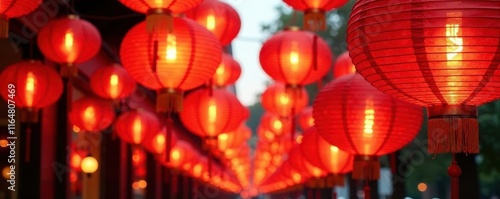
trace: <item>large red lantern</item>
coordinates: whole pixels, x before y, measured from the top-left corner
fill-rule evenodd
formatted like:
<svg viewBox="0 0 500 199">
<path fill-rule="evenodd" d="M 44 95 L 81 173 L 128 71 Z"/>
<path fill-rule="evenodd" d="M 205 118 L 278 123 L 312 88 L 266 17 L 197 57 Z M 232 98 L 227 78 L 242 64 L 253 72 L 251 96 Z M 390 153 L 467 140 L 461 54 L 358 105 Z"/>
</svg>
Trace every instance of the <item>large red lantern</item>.
<svg viewBox="0 0 500 199">
<path fill-rule="evenodd" d="M 160 124 L 159 120 L 156 115 L 150 112 L 142 110 L 132 110 L 124 113 L 118 117 L 115 123 L 115 131 L 121 139 L 128 143 L 136 145 L 140 145 L 151 136 L 153 136 L 160 131 Z"/>
<path fill-rule="evenodd" d="M 173 26 L 177 27 L 173 21 L 173 14 L 180 14 L 190 9 L 195 7 L 200 4 L 204 0 L 185 0 L 181 1 L 173 0 L 119 0 L 122 4 L 135 11 L 141 13 L 146 14 L 146 20 L 147 26 L 141 28 L 147 28 L 148 33 L 155 32 L 163 32 L 161 33 L 169 32 L 173 30 Z"/>
<path fill-rule="evenodd" d="M 224 87 L 233 84 L 237 81 L 241 74 L 241 68 L 239 64 L 232 56 L 225 53 L 224 52 L 221 62 L 212 78 L 212 82 L 213 86 L 218 87 Z"/>
<path fill-rule="evenodd" d="M 219 134 L 232 131 L 238 128 L 245 118 L 245 111 L 243 106 L 233 94 L 224 89 L 217 89 L 211 90 L 206 88 L 202 88 L 191 93 L 186 97 L 184 102 L 186 106 L 180 114 L 180 118 L 182 122 L 190 131 L 203 138 L 216 138 Z"/>
<path fill-rule="evenodd" d="M 13 18 L 20 17 L 29 13 L 36 9 L 40 4 L 43 0 L 4 0 L 0 2 L 0 38 L 8 38 L 8 33 L 9 19 Z"/>
<path fill-rule="evenodd" d="M 287 88 L 284 84 L 280 83 L 276 83 L 269 86 L 264 92 L 261 97 L 261 102 L 264 109 L 272 113 L 281 117 L 286 117 L 293 116 L 303 110 L 307 106 L 308 102 L 308 96 L 307 91 L 303 88 L 298 88 L 298 90 L 291 92 Z"/>
<path fill-rule="evenodd" d="M 500 79 L 498 63 L 500 36 L 494 30 L 500 29 L 500 4 L 495 1 L 413 1 L 407 0 L 399 1 L 397 6 L 375 1 L 360 0 L 355 5 L 348 26 L 348 48 L 358 71 L 376 88 L 393 97 L 415 104 L 427 107 L 429 122 L 428 121 L 429 153 L 479 153 L 477 107 L 500 97 L 498 86 Z M 378 23 L 380 16 L 391 16 L 382 23 Z"/>
<path fill-rule="evenodd" d="M 319 30 L 326 30 L 326 12 L 335 8 L 338 8 L 344 5 L 349 0 L 282 0 L 287 4 L 296 10 L 300 10 L 305 12 L 304 15 L 304 29 L 314 31 Z"/>
<path fill-rule="evenodd" d="M 228 4 L 218 0 L 204 0 L 201 4 L 185 13 L 186 17 L 194 19 L 196 21 L 212 32 L 219 40 L 223 46 L 230 44 L 233 39 L 237 36 L 240 30 L 241 24 L 241 20 L 238 14 L 235 9 Z"/>
<path fill-rule="evenodd" d="M 156 133 L 152 133 L 151 136 L 147 136 L 145 137 L 143 142 L 142 143 L 142 147 L 143 145 L 144 149 L 156 155 L 160 155 L 166 152 L 167 150 L 167 145 L 173 146 L 177 142 L 177 138 L 176 133 L 172 132 L 171 137 L 170 135 L 170 140 L 168 139 L 169 137 L 166 129 L 162 129 L 162 130 Z"/>
<path fill-rule="evenodd" d="M 70 115 L 70 119 L 72 123 L 82 130 L 89 132 L 98 132 L 105 129 L 110 126 L 113 121 L 115 117 L 115 113 L 112 106 L 110 102 L 104 100 L 96 97 L 83 97 L 74 101 L 72 105 L 72 109 Z"/>
<path fill-rule="evenodd" d="M 103 98 L 116 100 L 125 98 L 132 94 L 136 87 L 136 83 L 128 74 L 124 68 L 117 64 L 113 64 L 108 66 L 102 67 L 93 72 L 90 78 L 90 84 L 93 91 L 98 95 Z"/>
<path fill-rule="evenodd" d="M 328 71 L 331 67 L 332 61 L 332 54 L 328 45 L 321 37 L 311 32 L 299 30 L 295 28 L 282 31 L 275 34 L 263 44 L 259 56 L 260 62 L 263 69 L 273 80 L 293 86 L 303 86 L 314 82 L 322 78 Z"/>
<path fill-rule="evenodd" d="M 420 130 L 423 118 L 423 113 L 422 108 L 408 103 L 396 100 L 374 88 L 358 74 L 345 75 L 331 82 L 321 90 L 313 104 L 313 114 L 315 121 L 315 125 L 320 135 L 328 142 L 349 153 L 357 155 L 355 160 L 353 178 L 358 179 L 378 179 L 379 175 L 379 167 L 378 156 L 384 155 L 395 151 L 401 148 L 410 142 Z"/>
<path fill-rule="evenodd" d="M 347 51 L 338 56 L 333 66 L 333 74 L 334 78 L 338 78 L 342 76 L 347 74 L 351 74 L 356 73 L 356 69 L 354 64 L 353 64 L 351 59 L 349 56 L 349 52 Z"/>
<path fill-rule="evenodd" d="M 147 87 L 158 91 L 157 102 L 157 111 L 162 112 L 179 112 L 182 108 L 182 92 L 199 86 L 207 82 L 212 77 L 220 63 L 222 58 L 222 49 L 220 44 L 216 37 L 203 27 L 190 19 L 176 17 L 173 21 L 176 28 L 170 33 L 164 33 L 150 34 L 145 30 L 146 23 L 142 22 L 135 26 L 127 33 L 122 42 L 120 50 L 120 55 L 123 65 L 132 78 L 141 84 Z"/>
<path fill-rule="evenodd" d="M 58 73 L 51 67 L 43 64 L 39 61 L 31 60 L 27 60 L 16 63 L 5 68 L 0 75 L 0 85 L 3 88 L 0 92 L 2 96 L 8 104 L 15 104 L 15 107 L 24 109 L 34 114 L 28 114 L 26 120 L 32 122 L 37 121 L 37 111 L 41 108 L 51 105 L 59 99 L 63 90 L 63 85 L 62 80 Z"/>
<path fill-rule="evenodd" d="M 45 56 L 51 60 L 64 65 L 61 70 L 63 76 L 76 76 L 78 69 L 75 65 L 87 61 L 96 55 L 99 51 L 101 47 L 101 37 L 97 28 L 87 21 L 82 19 L 75 15 L 70 15 L 52 21 L 42 28 L 38 34 L 37 39 L 38 46 L 43 54 Z"/>
</svg>

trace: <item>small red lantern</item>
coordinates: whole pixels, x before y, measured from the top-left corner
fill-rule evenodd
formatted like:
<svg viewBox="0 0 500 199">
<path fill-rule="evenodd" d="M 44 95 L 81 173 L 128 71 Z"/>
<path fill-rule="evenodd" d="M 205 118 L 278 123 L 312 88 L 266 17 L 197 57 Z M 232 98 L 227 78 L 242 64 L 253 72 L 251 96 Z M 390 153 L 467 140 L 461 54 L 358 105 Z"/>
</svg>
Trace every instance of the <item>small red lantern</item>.
<svg viewBox="0 0 500 199">
<path fill-rule="evenodd" d="M 237 36 L 240 30 L 241 26 L 241 20 L 236 10 L 228 4 L 218 0 L 204 0 L 201 4 L 185 13 L 186 17 L 194 19 L 196 21 L 212 32 L 219 40 L 223 46 L 230 44 L 233 39 Z"/>
<path fill-rule="evenodd" d="M 290 132 L 291 128 L 291 127 L 289 119 L 283 118 L 273 114 L 269 112 L 265 112 L 262 116 L 260 120 L 261 127 L 265 129 L 269 130 L 273 133 L 278 137 L 282 135 L 286 132 Z"/>
<path fill-rule="evenodd" d="M 307 92 L 304 88 L 300 88 L 291 92 L 284 84 L 280 83 L 275 83 L 267 88 L 262 95 L 261 101 L 262 105 L 265 110 L 284 118 L 291 116 L 293 116 L 303 110 L 307 106 L 308 102 L 308 96 Z"/>
<path fill-rule="evenodd" d="M 173 26 L 177 27 L 172 20 L 174 14 L 180 14 L 190 9 L 195 7 L 200 4 L 204 0 L 184 0 L 182 1 L 172 0 L 119 0 L 119 2 L 131 9 L 137 12 L 141 13 L 146 14 L 146 22 L 147 26 L 142 27 L 147 28 L 148 33 L 156 32 L 161 33 L 170 32 L 173 30 Z"/>
<path fill-rule="evenodd" d="M 51 67 L 43 64 L 39 61 L 31 60 L 16 63 L 5 68 L 0 75 L 0 85 L 3 88 L 0 92 L 2 96 L 9 105 L 15 103 L 15 107 L 26 109 L 29 113 L 25 119 L 25 120 L 33 122 L 37 121 L 37 111 L 41 108 L 51 105 L 59 99 L 63 90 L 63 85 L 62 80 L 58 73 Z"/>
<path fill-rule="evenodd" d="M 282 0 L 294 9 L 304 11 L 304 29 L 314 31 L 321 30 L 326 30 L 326 12 L 335 8 L 339 8 L 349 1 L 347 0 Z"/>
<path fill-rule="evenodd" d="M 75 15 L 69 15 L 69 16 L 52 21 L 42 28 L 38 34 L 37 41 L 39 49 L 47 58 L 65 66 L 61 68 L 62 76 L 77 76 L 78 68 L 73 64 L 78 64 L 87 61 L 96 55 L 99 51 L 101 47 L 101 37 L 97 28 L 87 21 L 82 19 Z"/>
<path fill-rule="evenodd" d="M 136 87 L 136 83 L 128 74 L 124 68 L 117 64 L 111 64 L 113 65 L 103 67 L 98 69 L 91 75 L 90 80 L 90 84 L 93 91 L 98 95 L 103 98 L 116 100 L 125 98 L 132 94 Z"/>
<path fill-rule="evenodd" d="M 237 81 L 241 74 L 241 68 L 239 64 L 232 56 L 225 53 L 224 52 L 222 59 L 222 61 L 216 70 L 216 71 L 212 78 L 212 82 L 213 86 L 220 87 L 224 87 L 233 84 Z"/>
<path fill-rule="evenodd" d="M 315 126 L 322 137 L 331 144 L 336 146 L 346 152 L 357 155 L 355 159 L 354 166 L 353 178 L 358 179 L 378 179 L 380 175 L 378 157 L 395 151 L 401 148 L 410 142 L 416 135 L 419 131 L 422 124 L 423 116 L 422 108 L 405 102 L 399 101 L 385 94 L 373 87 L 358 74 L 345 75 L 327 84 L 317 96 L 313 106 L 313 115 L 315 119 Z"/>
<path fill-rule="evenodd" d="M 165 129 L 153 134 L 152 136 L 147 136 L 142 143 L 142 145 L 144 149 L 154 154 L 159 155 L 164 154 L 167 150 L 167 143 L 170 142 L 170 146 L 174 146 L 177 141 L 177 138 L 176 133 L 172 132 L 171 136 L 171 140 L 168 140 L 167 130 Z"/>
<path fill-rule="evenodd" d="M 311 106 L 304 108 L 299 114 L 298 119 L 298 123 L 301 129 L 304 130 L 314 126 L 314 119 L 312 114 L 313 108 Z"/>
<path fill-rule="evenodd" d="M 245 118 L 245 114 L 244 107 L 232 93 L 223 89 L 217 89 L 211 90 L 206 88 L 202 88 L 191 93 L 186 97 L 184 102 L 186 106 L 182 112 L 180 112 L 180 119 L 187 129 L 199 136 L 205 138 L 216 138 L 219 134 L 232 131 L 238 128 Z"/>
<path fill-rule="evenodd" d="M 231 149 L 237 148 L 246 142 L 251 136 L 251 129 L 244 124 L 241 124 L 236 130 L 219 134 L 217 143 L 218 145 L 218 150 L 223 152 L 224 151 Z"/>
<path fill-rule="evenodd" d="M 120 56 L 124 67 L 133 79 L 144 86 L 158 91 L 157 102 L 157 112 L 178 112 L 182 110 L 182 92 L 186 90 L 192 89 L 204 84 L 212 77 L 220 63 L 222 58 L 222 49 L 219 42 L 215 36 L 203 27 L 190 19 L 184 18 L 174 18 L 173 22 L 176 28 L 173 32 L 169 33 L 148 34 L 145 29 L 146 23 L 142 22 L 135 26 L 127 33 L 122 42 L 120 50 Z"/>
<path fill-rule="evenodd" d="M 275 34 L 263 44 L 259 56 L 260 62 L 263 69 L 273 80 L 293 86 L 301 86 L 309 84 L 319 80 L 326 74 L 331 67 L 332 61 L 332 53 L 327 43 L 320 37 L 312 32 L 299 30 L 295 28 L 282 31 Z"/>
<path fill-rule="evenodd" d="M 2 0 L 0 3 L 0 38 L 8 38 L 8 33 L 9 19 L 23 16 L 24 15 L 28 14 L 34 10 L 41 4 L 42 0 Z"/>
<path fill-rule="evenodd" d="M 500 23 L 500 4 L 496 1 L 417 1 L 406 0 L 398 1 L 399 6 L 373 1 L 359 0 L 354 6 L 348 26 L 348 48 L 354 64 L 362 76 L 376 88 L 395 98 L 421 106 L 427 107 L 428 117 L 428 149 L 430 153 L 479 153 L 479 143 L 477 115 L 477 107 L 499 98 L 500 69 L 498 65 L 500 34 L 496 34 Z M 380 16 L 392 16 L 379 23 Z"/>
<path fill-rule="evenodd" d="M 350 59 L 349 54 L 348 50 L 337 57 L 337 59 L 334 64 L 333 69 L 333 74 L 334 78 L 338 78 L 344 75 L 356 73 L 356 69 L 354 63 L 353 65 L 351 58 Z"/>
<path fill-rule="evenodd" d="M 98 132 L 105 129 L 110 126 L 113 121 L 115 117 L 115 113 L 110 103 L 102 99 L 94 97 L 83 97 L 74 101 L 72 105 L 72 109 L 70 115 L 70 119 L 72 123 L 82 130 L 89 132 Z"/>
<path fill-rule="evenodd" d="M 141 110 L 132 110 L 124 113 L 118 117 L 115 123 L 115 131 L 121 139 L 128 143 L 135 145 L 139 145 L 143 143 L 148 137 L 153 135 L 160 131 L 160 124 L 159 120 L 156 115 L 147 111 Z"/>
</svg>

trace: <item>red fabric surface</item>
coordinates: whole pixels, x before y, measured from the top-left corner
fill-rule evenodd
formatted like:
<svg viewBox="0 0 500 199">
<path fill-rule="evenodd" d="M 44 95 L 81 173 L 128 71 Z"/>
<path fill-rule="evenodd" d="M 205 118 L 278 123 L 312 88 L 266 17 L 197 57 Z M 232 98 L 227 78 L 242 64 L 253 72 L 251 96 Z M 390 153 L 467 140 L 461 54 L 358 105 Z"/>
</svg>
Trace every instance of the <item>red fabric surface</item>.
<svg viewBox="0 0 500 199">
<path fill-rule="evenodd" d="M 72 109 L 70 113 L 70 120 L 72 124 L 77 126 L 83 131 L 99 133 L 100 131 L 105 129 L 111 125 L 115 118 L 115 113 L 112 106 L 110 102 L 96 97 L 88 97 L 86 96 L 72 102 Z"/>
<path fill-rule="evenodd" d="M 281 83 L 276 83 L 269 86 L 264 92 L 261 97 L 261 102 L 264 109 L 276 115 L 283 117 L 288 117 L 299 113 L 307 106 L 308 102 L 308 95 L 306 89 L 302 88 L 287 89 L 285 85 Z M 292 113 L 292 108 L 295 108 L 295 113 Z"/>
<path fill-rule="evenodd" d="M 283 2 L 295 9 L 304 11 L 312 9 L 318 9 L 322 11 L 329 11 L 329 10 L 343 6 L 344 4 L 348 2 L 348 0 L 283 0 Z"/>
<path fill-rule="evenodd" d="M 353 64 L 351 59 L 349 56 L 349 52 L 345 51 L 347 52 L 345 52 L 338 56 L 333 66 L 333 74 L 334 78 L 338 78 L 344 75 L 356 73 L 356 69 L 354 64 Z"/>
<path fill-rule="evenodd" d="M 92 89 L 94 93 L 103 98 L 108 99 L 122 99 L 130 96 L 135 89 L 136 85 L 135 81 L 131 78 L 123 67 L 117 64 L 114 64 L 107 66 L 96 69 L 92 74 L 90 78 L 90 84 Z"/>
<path fill-rule="evenodd" d="M 117 119 L 114 126 L 114 130 L 118 135 L 121 139 L 128 143 L 137 145 L 141 144 L 150 136 L 154 135 L 160 131 L 160 122 L 156 115 L 150 112 L 138 109 L 140 110 L 133 110 L 126 112 L 122 113 Z"/>
<path fill-rule="evenodd" d="M 4 0 L 0 1 L 0 16 L 4 16 L 8 18 L 13 18 L 22 16 L 28 14 L 34 10 L 39 6 L 42 1 L 43 0 Z"/>
<path fill-rule="evenodd" d="M 182 13 L 200 4 L 204 0 L 184 0 L 180 1 L 174 0 L 160 0 L 162 1 L 154 0 L 119 0 L 119 3 L 120 2 L 129 8 L 137 12 L 142 13 L 146 13 L 151 9 L 163 9 L 176 14 Z"/>
<path fill-rule="evenodd" d="M 240 65 L 231 55 L 224 53 L 222 57 L 222 60 L 215 73 L 212 78 L 213 84 L 215 86 L 220 87 L 224 87 L 233 84 L 237 81 L 241 74 L 242 70 Z"/>
</svg>

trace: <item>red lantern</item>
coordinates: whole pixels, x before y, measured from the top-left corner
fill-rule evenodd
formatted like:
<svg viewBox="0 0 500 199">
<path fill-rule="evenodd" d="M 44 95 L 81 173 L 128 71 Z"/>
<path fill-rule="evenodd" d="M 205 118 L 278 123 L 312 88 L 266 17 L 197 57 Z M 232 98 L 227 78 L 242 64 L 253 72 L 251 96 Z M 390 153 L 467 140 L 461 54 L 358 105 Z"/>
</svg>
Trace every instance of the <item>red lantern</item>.
<svg viewBox="0 0 500 199">
<path fill-rule="evenodd" d="M 238 62 L 231 57 L 232 56 L 225 53 L 224 53 L 222 58 L 222 62 L 221 62 L 212 78 L 212 82 L 214 86 L 219 87 L 224 87 L 233 84 L 237 81 L 241 74 L 241 68 Z"/>
<path fill-rule="evenodd" d="M 157 111 L 162 112 L 174 111 L 179 112 L 182 108 L 182 91 L 192 89 L 205 83 L 212 77 L 220 63 L 222 58 L 222 49 L 218 41 L 213 34 L 197 23 L 187 18 L 175 18 L 173 22 L 176 28 L 172 33 L 166 33 L 150 34 L 145 31 L 146 22 L 142 22 L 135 26 L 127 33 L 122 42 L 120 50 L 120 56 L 124 67 L 133 79 L 148 88 L 158 90 L 157 103 Z"/>
<path fill-rule="evenodd" d="M 156 133 L 153 133 L 152 136 L 146 136 L 142 144 L 145 150 L 157 155 L 160 155 L 166 152 L 167 148 L 167 143 L 169 142 L 166 128 Z M 172 147 L 177 142 L 177 138 L 175 133 L 172 132 L 170 143 Z"/>
<path fill-rule="evenodd" d="M 173 0 L 119 0 L 119 2 L 131 9 L 137 12 L 147 14 L 146 18 L 147 28 L 147 32 L 171 32 L 176 25 L 173 23 L 172 14 L 179 14 L 184 12 L 199 5 L 204 0 L 185 0 L 181 1 Z M 142 27 L 146 29 L 146 26 Z"/>
<path fill-rule="evenodd" d="M 332 54 L 328 45 L 322 38 L 311 32 L 298 30 L 298 29 L 291 29 L 282 31 L 275 34 L 263 44 L 259 56 L 260 62 L 263 69 L 270 77 L 276 81 L 284 83 L 294 86 L 300 86 L 309 84 L 319 80 L 326 74 L 331 67 L 332 61 Z"/>
<path fill-rule="evenodd" d="M 286 117 L 293 116 L 303 110 L 307 106 L 308 102 L 308 96 L 307 91 L 303 88 L 298 88 L 298 90 L 291 92 L 287 89 L 285 85 L 281 83 L 276 83 L 269 86 L 264 92 L 261 97 L 262 97 L 261 101 L 262 105 L 265 110 L 282 117 Z"/>
<path fill-rule="evenodd" d="M 132 110 L 124 113 L 118 117 L 115 123 L 115 131 L 121 139 L 128 143 L 136 145 L 143 143 L 148 137 L 153 135 L 160 131 L 160 123 L 158 118 L 154 114 L 147 111 L 141 110 Z"/>
<path fill-rule="evenodd" d="M 237 148 L 246 142 L 251 136 L 251 129 L 244 124 L 241 124 L 237 129 L 232 131 L 219 134 L 218 138 L 218 150 L 223 152 L 230 149 Z"/>
<path fill-rule="evenodd" d="M 202 25 L 213 33 L 219 40 L 223 46 L 230 44 L 233 39 L 237 36 L 240 30 L 241 24 L 241 20 L 238 14 L 235 9 L 228 4 L 218 0 L 204 0 L 201 4 L 194 8 L 186 12 L 186 17 L 193 19 Z"/>
<path fill-rule="evenodd" d="M 333 69 L 333 74 L 334 78 L 338 78 L 344 75 L 356 73 L 356 69 L 354 64 L 353 64 L 348 52 L 349 51 L 347 51 L 338 56 L 337 59 L 334 64 Z"/>
<path fill-rule="evenodd" d="M 2 0 L 0 3 L 0 38 L 8 38 L 8 33 L 9 19 L 12 18 L 20 17 L 29 13 L 36 9 L 40 4 L 43 0 Z"/>
<path fill-rule="evenodd" d="M 38 32 L 37 42 L 41 52 L 48 58 L 60 64 L 66 65 L 62 69 L 62 76 L 76 76 L 78 69 L 74 64 L 78 64 L 87 61 L 96 55 L 99 51 L 101 47 L 101 37 L 99 31 L 89 22 L 74 15 L 69 15 L 69 16 L 51 21 Z"/>
<path fill-rule="evenodd" d="M 0 76 L 0 85 L 3 88 L 0 92 L 3 98 L 10 104 L 15 103 L 15 107 L 22 108 L 34 113 L 31 118 L 25 118 L 28 120 L 36 121 L 37 117 L 36 111 L 41 108 L 48 106 L 56 102 L 61 96 L 63 89 L 63 84 L 61 78 L 57 72 L 49 66 L 45 65 L 38 61 L 32 60 L 22 61 L 9 66 L 3 70 Z"/>
<path fill-rule="evenodd" d="M 112 65 L 108 66 L 97 69 L 90 77 L 90 84 L 93 91 L 98 95 L 103 98 L 116 100 L 125 98 L 132 94 L 136 87 L 134 80 L 130 77 L 124 68 L 117 64 Z"/>
<path fill-rule="evenodd" d="M 313 110 L 311 106 L 304 108 L 300 113 L 298 117 L 298 123 L 301 129 L 304 130 L 314 126 L 314 119 L 312 113 Z"/>
<path fill-rule="evenodd" d="M 105 129 L 110 126 L 113 121 L 115 117 L 115 113 L 110 103 L 102 99 L 94 97 L 83 97 L 73 102 L 71 111 L 70 115 L 70 119 L 72 123 L 82 130 L 89 132 L 98 132 Z"/>
<path fill-rule="evenodd" d="M 304 29 L 314 31 L 321 30 L 326 30 L 326 12 L 335 8 L 339 8 L 349 1 L 347 0 L 282 0 L 294 9 L 304 11 Z"/>
<path fill-rule="evenodd" d="M 223 89 L 214 89 L 212 92 L 208 89 L 204 88 L 192 92 L 185 98 L 184 102 L 186 106 L 182 112 L 180 112 L 180 119 L 187 129 L 199 136 L 205 138 L 216 138 L 219 134 L 232 131 L 238 128 L 245 118 L 244 107 L 232 93 Z"/>
<path fill-rule="evenodd" d="M 399 101 L 386 95 L 374 88 L 358 74 L 350 74 L 339 78 L 331 82 L 318 94 L 313 106 L 313 115 L 315 119 L 315 125 L 323 138 L 330 143 L 349 153 L 357 155 L 355 163 L 353 177 L 357 179 L 378 179 L 379 175 L 379 167 L 378 156 L 387 154 L 395 151 L 401 148 L 410 142 L 416 135 L 419 131 L 423 120 L 423 113 L 420 107 Z M 363 164 L 368 165 L 367 169 L 363 169 Z"/>
<path fill-rule="evenodd" d="M 500 70 L 498 63 L 500 35 L 490 31 L 500 28 L 500 4 L 495 1 L 431 1 L 425 2 L 405 0 L 398 2 L 398 6 L 365 0 L 355 3 L 348 28 L 348 48 L 358 71 L 376 88 L 393 97 L 415 104 L 427 107 L 429 120 L 428 125 L 429 153 L 479 153 L 477 106 L 500 98 L 500 91 L 497 87 L 500 82 Z M 383 24 L 379 23 L 379 16 L 389 16 Z"/>
<path fill-rule="evenodd" d="M 282 135 L 286 132 L 290 132 L 291 128 L 290 121 L 287 119 L 282 118 L 278 116 L 268 112 L 265 112 L 262 116 L 260 122 L 262 128 L 269 130 L 278 137 Z"/>
</svg>

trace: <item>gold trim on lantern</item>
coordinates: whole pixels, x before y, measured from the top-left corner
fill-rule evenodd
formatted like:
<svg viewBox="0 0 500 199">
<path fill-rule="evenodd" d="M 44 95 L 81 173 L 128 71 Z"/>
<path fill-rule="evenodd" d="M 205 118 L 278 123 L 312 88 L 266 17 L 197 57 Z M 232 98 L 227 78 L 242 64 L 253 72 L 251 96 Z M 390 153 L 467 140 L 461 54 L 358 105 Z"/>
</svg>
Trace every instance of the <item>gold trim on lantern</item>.
<svg viewBox="0 0 500 199">
<path fill-rule="evenodd" d="M 182 91 L 170 88 L 166 88 L 164 89 L 160 89 L 157 94 L 156 111 L 159 113 L 177 113 L 182 111 L 183 107 L 183 93 Z"/>
<path fill-rule="evenodd" d="M 362 155 L 356 155 L 354 161 L 352 178 L 358 180 L 378 180 L 380 177 L 380 164 L 378 156 Z"/>
<path fill-rule="evenodd" d="M 305 30 L 314 31 L 325 31 L 326 29 L 326 13 L 320 9 L 314 8 L 315 9 L 310 9 L 305 11 L 304 14 L 304 18 L 303 25 Z"/>
<path fill-rule="evenodd" d="M 283 29 L 283 30 L 290 31 L 299 31 L 302 29 L 298 26 L 289 26 L 284 28 Z"/>
<path fill-rule="evenodd" d="M 147 32 L 150 33 L 156 33 L 160 35 L 165 35 L 163 34 L 171 33 L 173 30 L 173 18 L 174 16 L 167 10 L 159 8 L 155 8 L 157 9 L 152 9 L 148 10 L 146 18 L 146 24 Z"/>
<path fill-rule="evenodd" d="M 67 18 L 75 20 L 81 18 L 77 15 L 71 14 L 66 16 Z"/>
</svg>

